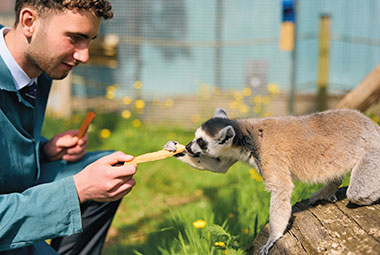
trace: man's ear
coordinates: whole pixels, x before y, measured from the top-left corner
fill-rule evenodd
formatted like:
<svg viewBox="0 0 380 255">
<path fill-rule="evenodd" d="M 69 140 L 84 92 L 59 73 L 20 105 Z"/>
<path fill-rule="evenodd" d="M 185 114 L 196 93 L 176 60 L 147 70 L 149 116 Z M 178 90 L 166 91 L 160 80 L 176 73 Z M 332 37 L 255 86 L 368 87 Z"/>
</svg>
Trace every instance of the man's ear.
<svg viewBox="0 0 380 255">
<path fill-rule="evenodd" d="M 214 115 L 214 118 L 226 118 L 228 119 L 227 113 L 224 109 L 220 108 L 216 108 Z"/>
<path fill-rule="evenodd" d="M 32 36 L 35 29 L 35 23 L 37 16 L 37 14 L 35 10 L 30 8 L 24 8 L 20 11 L 19 24 L 22 28 L 25 36 L 29 38 Z"/>
<path fill-rule="evenodd" d="M 235 137 L 235 132 L 232 126 L 228 126 L 220 130 L 217 135 L 217 139 L 219 140 L 219 144 L 224 144 L 228 141 L 229 141 Z"/>
</svg>

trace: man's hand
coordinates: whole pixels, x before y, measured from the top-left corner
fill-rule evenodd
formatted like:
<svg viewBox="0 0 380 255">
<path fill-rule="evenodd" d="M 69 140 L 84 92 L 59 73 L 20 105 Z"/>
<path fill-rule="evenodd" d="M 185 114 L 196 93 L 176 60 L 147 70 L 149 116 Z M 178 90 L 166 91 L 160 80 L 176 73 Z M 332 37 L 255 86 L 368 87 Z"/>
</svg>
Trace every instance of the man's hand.
<svg viewBox="0 0 380 255">
<path fill-rule="evenodd" d="M 70 130 L 63 133 L 57 135 L 52 138 L 43 148 L 45 154 L 49 160 L 55 160 L 62 159 L 70 162 L 74 162 L 78 161 L 82 159 L 86 152 L 86 148 L 88 143 L 88 136 L 87 134 L 80 139 L 77 137 L 78 133 L 78 130 Z"/>
<path fill-rule="evenodd" d="M 137 164 L 119 165 L 116 164 L 132 160 L 134 156 L 127 155 L 121 152 L 116 152 L 101 158 L 89 165 L 80 172 L 74 176 L 74 183 L 75 183 L 80 203 L 90 200 L 101 202 L 115 201 L 120 199 L 131 191 L 131 190 L 136 183 L 132 176 L 136 173 Z"/>
</svg>

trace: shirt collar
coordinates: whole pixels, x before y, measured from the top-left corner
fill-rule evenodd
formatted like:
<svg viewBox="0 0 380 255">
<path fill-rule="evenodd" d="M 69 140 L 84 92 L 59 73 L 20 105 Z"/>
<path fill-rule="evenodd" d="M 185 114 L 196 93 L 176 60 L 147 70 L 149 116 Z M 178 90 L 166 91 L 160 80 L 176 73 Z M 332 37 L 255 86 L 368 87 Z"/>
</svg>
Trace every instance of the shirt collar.
<svg viewBox="0 0 380 255">
<path fill-rule="evenodd" d="M 35 78 L 31 79 L 17 63 L 11 54 L 5 42 L 4 35 L 10 31 L 10 27 L 3 27 L 0 31 L 0 56 L 3 60 L 10 72 L 17 90 L 19 90 L 26 86 L 30 85 L 37 81 L 37 78 Z"/>
</svg>

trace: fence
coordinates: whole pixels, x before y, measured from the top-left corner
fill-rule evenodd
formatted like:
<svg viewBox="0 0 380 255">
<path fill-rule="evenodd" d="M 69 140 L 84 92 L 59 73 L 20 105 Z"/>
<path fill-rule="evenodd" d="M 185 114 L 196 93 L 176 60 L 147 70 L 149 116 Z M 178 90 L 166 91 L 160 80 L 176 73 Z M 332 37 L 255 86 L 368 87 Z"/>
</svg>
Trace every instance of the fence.
<svg viewBox="0 0 380 255">
<path fill-rule="evenodd" d="M 289 90 L 294 86 L 296 113 L 314 109 L 313 96 L 317 92 L 320 16 L 327 13 L 331 18 L 331 27 L 328 81 L 328 94 L 335 100 L 354 87 L 378 64 L 380 57 L 380 20 L 379 16 L 380 2 L 376 0 L 298 0 L 296 4 L 296 43 L 295 56 L 290 52 L 281 51 L 278 45 L 281 16 L 281 0 L 214 0 L 210 1 L 196 0 L 111 0 L 115 15 L 111 21 L 104 22 L 101 28 L 101 35 L 116 38 L 117 46 L 109 59 L 94 57 L 95 61 L 74 70 L 71 81 L 72 87 L 69 93 L 70 112 L 90 108 L 137 112 L 145 119 L 165 119 L 185 121 L 196 117 L 213 111 L 212 107 L 222 105 L 239 115 L 253 116 L 260 112 L 256 102 L 269 103 L 260 109 L 276 115 L 288 113 Z M 280 89 L 278 95 L 270 99 L 259 100 L 271 95 L 267 85 Z M 295 71 L 292 80 L 292 67 Z M 0 11 L 5 16 L 6 10 Z M 305 107 L 296 108 L 307 103 Z M 57 105 L 55 109 L 63 108 Z"/>
</svg>

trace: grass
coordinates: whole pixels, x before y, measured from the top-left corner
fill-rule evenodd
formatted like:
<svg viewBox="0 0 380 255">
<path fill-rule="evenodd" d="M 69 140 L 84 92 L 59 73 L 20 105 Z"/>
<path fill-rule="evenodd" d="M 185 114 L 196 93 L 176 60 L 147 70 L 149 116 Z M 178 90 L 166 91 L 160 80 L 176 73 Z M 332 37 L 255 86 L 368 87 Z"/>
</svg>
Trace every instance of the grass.
<svg viewBox="0 0 380 255">
<path fill-rule="evenodd" d="M 135 177 L 137 184 L 131 193 L 124 198 L 114 219 L 103 251 L 103 255 L 114 255 L 118 254 L 133 255 L 142 254 L 147 255 L 164 254 L 246 254 L 254 237 L 267 222 L 270 196 L 265 190 L 264 184 L 258 174 L 247 165 L 240 163 L 235 164 L 226 174 L 220 174 L 204 171 L 195 170 L 174 158 L 139 165 L 137 173 Z M 118 114 L 106 114 L 96 117 L 89 131 L 89 145 L 88 150 L 119 150 L 132 155 L 137 155 L 158 150 L 169 140 L 176 140 L 185 144 L 193 138 L 193 131 L 187 131 L 180 127 L 154 125 L 133 127 L 132 121 L 123 119 Z M 73 118 L 73 122 L 52 118 L 47 118 L 43 129 L 43 135 L 49 138 L 54 134 L 69 129 L 78 128 L 84 115 L 80 114 Z M 307 197 L 321 186 L 296 183 L 292 198 L 293 204 Z M 109 130 L 107 138 L 101 131 L 105 129 Z M 196 228 L 193 223 L 197 221 L 202 224 Z"/>
</svg>

